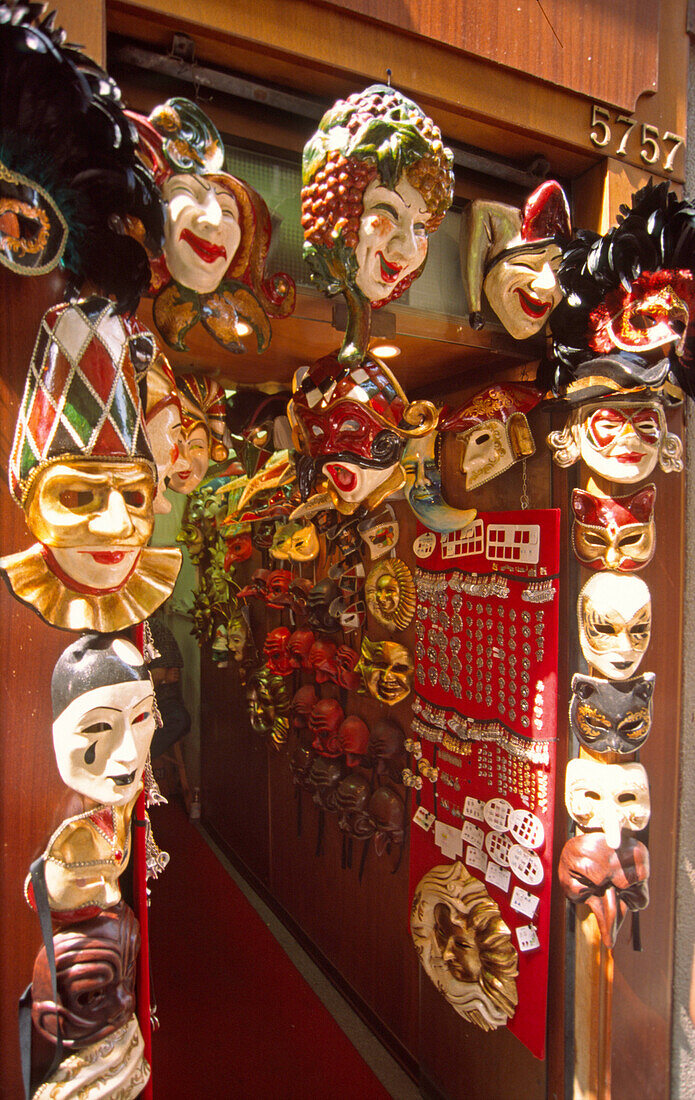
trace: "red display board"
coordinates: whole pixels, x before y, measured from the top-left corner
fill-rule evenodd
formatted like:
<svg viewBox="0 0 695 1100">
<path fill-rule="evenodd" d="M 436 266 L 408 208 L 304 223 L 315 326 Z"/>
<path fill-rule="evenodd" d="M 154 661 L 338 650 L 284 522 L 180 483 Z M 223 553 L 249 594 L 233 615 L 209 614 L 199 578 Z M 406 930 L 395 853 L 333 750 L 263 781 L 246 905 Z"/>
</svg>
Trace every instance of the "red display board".
<svg viewBox="0 0 695 1100">
<path fill-rule="evenodd" d="M 415 787 L 415 814 L 410 847 L 411 896 L 429 868 L 457 859 L 482 883 L 499 907 L 519 956 L 518 1005 L 507 1026 L 536 1057 L 544 1058 L 545 1048 L 555 762 L 558 632 L 559 510 L 529 510 L 480 514 L 470 529 L 446 535 L 420 529 L 414 548 L 420 564 L 415 577 L 417 590 L 414 718 L 408 743 L 411 759 L 406 781 Z"/>
</svg>

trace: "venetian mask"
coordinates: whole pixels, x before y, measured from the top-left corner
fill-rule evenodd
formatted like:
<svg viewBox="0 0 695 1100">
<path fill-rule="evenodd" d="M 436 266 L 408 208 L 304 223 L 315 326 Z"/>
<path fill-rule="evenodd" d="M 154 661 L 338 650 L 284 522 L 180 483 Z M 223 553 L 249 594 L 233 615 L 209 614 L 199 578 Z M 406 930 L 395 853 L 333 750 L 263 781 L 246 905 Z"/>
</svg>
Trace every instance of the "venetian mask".
<svg viewBox="0 0 695 1100">
<path fill-rule="evenodd" d="M 432 432 L 422 438 L 409 440 L 403 452 L 402 463 L 406 478 L 405 490 L 406 498 L 414 514 L 431 530 L 446 533 L 464 529 L 475 520 L 477 513 L 475 509 L 462 510 L 456 509 L 447 504 L 442 495 L 440 470 L 435 457 L 437 433 Z"/>
<path fill-rule="evenodd" d="M 251 726 L 257 733 L 270 734 L 274 746 L 279 747 L 286 742 L 289 731 L 288 715 L 290 706 L 290 700 L 286 677 L 272 674 L 269 670 L 262 668 L 250 676 L 246 689 L 247 707 Z"/>
<path fill-rule="evenodd" d="M 367 809 L 370 793 L 370 784 L 361 774 L 349 774 L 339 785 L 336 796 L 336 801 L 338 813 L 338 826 L 344 832 L 358 839 L 364 839 L 372 836 L 373 830 Z"/>
<path fill-rule="evenodd" d="M 445 407 L 440 414 L 438 427 L 442 433 L 454 433 L 459 447 L 459 468 L 466 475 L 465 490 L 475 489 L 503 473 L 515 463 L 535 454 L 535 447 L 526 416 L 540 401 L 541 394 L 533 385 L 522 383 L 503 383 L 477 393 L 460 407 L 452 410 Z"/>
<path fill-rule="evenodd" d="M 595 752 L 633 753 L 645 743 L 649 735 L 652 721 L 652 700 L 655 682 L 655 673 L 646 674 L 625 680 L 608 681 L 579 674 L 573 676 L 569 715 L 571 729 L 583 745 Z"/>
<path fill-rule="evenodd" d="M 370 735 L 369 750 L 369 757 L 374 763 L 378 774 L 385 774 L 389 769 L 389 762 L 403 753 L 404 739 L 403 731 L 398 723 L 390 719 L 380 719 L 374 726 Z"/>
<path fill-rule="evenodd" d="M 166 205 L 164 256 L 172 278 L 182 286 L 204 293 L 213 292 L 222 280 L 236 253 L 241 237 L 238 206 L 232 193 L 221 185 L 203 177 L 186 173 L 169 177 L 162 186 L 162 197 Z"/>
<path fill-rule="evenodd" d="M 335 658 L 337 648 L 334 643 L 319 639 L 313 643 L 308 655 L 308 666 L 315 672 L 315 679 L 318 684 L 330 681 L 336 682 L 337 672 Z"/>
<path fill-rule="evenodd" d="M 339 594 L 337 584 L 329 578 L 324 578 L 310 589 L 307 602 L 307 616 L 311 627 L 316 631 L 322 631 L 328 633 L 334 633 L 341 628 L 338 620 L 332 613 L 330 609 Z"/>
<path fill-rule="evenodd" d="M 400 460 L 404 440 L 410 436 L 419 436 L 433 427 L 436 414 L 429 402 L 409 403 L 395 378 L 384 364 L 369 355 L 347 373 L 334 354 L 296 371 L 293 383 L 293 396 L 288 408 L 296 450 L 304 456 L 300 481 L 308 492 L 320 472 L 327 480 L 332 503 L 341 513 L 350 514 L 362 503 L 371 510 L 403 485 L 404 478 Z"/>
<path fill-rule="evenodd" d="M 266 600 L 267 590 L 267 581 L 269 574 L 269 569 L 260 568 L 254 571 L 250 579 L 249 583 L 240 589 L 237 594 L 239 598 L 257 598 L 262 600 Z"/>
<path fill-rule="evenodd" d="M 318 701 L 318 697 L 313 683 L 301 687 L 296 691 L 292 699 L 291 706 L 292 724 L 294 729 L 298 731 L 306 728 L 308 724 L 308 719 L 312 709 Z"/>
<path fill-rule="evenodd" d="M 558 275 L 563 245 L 571 236 L 570 212 L 564 192 L 556 181 L 545 181 L 529 196 L 522 211 L 514 207 L 482 200 L 474 200 L 465 211 L 462 221 L 462 266 L 467 289 L 473 327 L 482 328 L 481 293 L 483 289 L 493 311 L 508 332 L 517 340 L 527 339 L 540 331 L 562 298 Z"/>
<path fill-rule="evenodd" d="M 257 549 L 262 550 L 269 549 L 273 542 L 277 525 L 276 520 L 272 518 L 252 522 L 251 539 L 253 546 Z"/>
<path fill-rule="evenodd" d="M 369 728 L 363 720 L 355 715 L 348 715 L 342 723 L 338 732 L 338 741 L 342 752 L 345 756 L 347 767 L 355 767 L 360 764 L 367 753 L 370 734 Z"/>
<path fill-rule="evenodd" d="M 676 356 L 683 353 L 693 294 L 690 272 L 662 270 L 655 272 L 644 272 L 633 280 L 629 291 L 622 286 L 610 294 L 591 314 L 589 324 L 589 343 L 593 350 L 605 354 L 617 350 L 643 355 L 655 351 L 662 353 L 672 346 Z"/>
<path fill-rule="evenodd" d="M 572 531 L 572 538 L 575 554 L 582 563 L 596 570 L 606 569 L 624 572 L 637 571 L 650 562 L 655 551 L 656 531 L 653 515 L 656 487 L 652 483 L 629 496 L 616 498 L 597 496 L 578 488 L 572 491 L 572 509 L 575 518 Z"/>
<path fill-rule="evenodd" d="M 125 1023 L 135 1010 L 135 967 L 140 945 L 139 925 L 131 910 L 124 903 L 76 926 L 55 933 L 53 938 L 58 994 L 57 1000 L 53 1000 L 50 969 L 44 946 L 35 960 L 32 985 L 32 1022 L 40 1034 L 51 1043 L 55 1043 L 59 1023 L 63 1046 L 68 1050 L 78 1049 L 114 1032 Z"/>
<path fill-rule="evenodd" d="M 368 808 L 370 819 L 375 835 L 375 848 L 377 855 L 382 855 L 392 844 L 401 845 L 404 839 L 405 823 L 405 806 L 398 793 L 388 786 L 382 786 L 377 788 L 371 796 Z"/>
<path fill-rule="evenodd" d="M 130 642 L 118 636 L 88 634 L 81 637 L 64 651 L 55 666 L 51 686 L 54 713 L 53 742 L 60 776 L 68 787 L 99 803 L 125 806 L 138 790 L 156 724 L 152 681 L 142 656 Z"/>
<path fill-rule="evenodd" d="M 290 560 L 296 562 L 306 562 L 314 560 L 320 552 L 320 546 L 316 529 L 312 523 L 289 523 L 277 528 L 270 549 L 270 555 L 277 560 Z"/>
<path fill-rule="evenodd" d="M 572 903 L 586 903 L 595 915 L 603 943 L 609 950 L 614 947 L 619 929 L 626 912 L 645 909 L 649 902 L 649 853 L 644 844 L 632 837 L 625 837 L 615 849 L 608 845 L 605 837 L 600 832 L 576 835 L 567 842 L 561 853 L 558 874 L 564 893 Z"/>
<path fill-rule="evenodd" d="M 601 675 L 613 680 L 626 680 L 634 675 L 649 644 L 652 618 L 650 592 L 643 580 L 631 575 L 595 573 L 583 587 L 578 598 L 578 613 L 580 644 L 587 663 Z"/>
<path fill-rule="evenodd" d="M 145 416 L 148 437 L 157 469 L 158 478 L 157 491 L 154 503 L 154 513 L 165 514 L 171 511 L 171 504 L 164 495 L 170 477 L 180 464 L 179 446 L 182 439 L 182 421 L 181 405 L 173 373 L 165 357 L 160 353 L 147 372 L 143 383 Z"/>
<path fill-rule="evenodd" d="M 309 669 L 311 666 L 309 662 L 309 654 L 316 639 L 313 632 L 307 629 L 297 629 L 290 636 L 288 642 L 288 648 L 291 655 L 293 668 L 301 668 L 305 670 Z"/>
<path fill-rule="evenodd" d="M 440 131 L 414 103 L 392 87 L 373 85 L 328 109 L 303 153 L 302 224 L 306 241 L 304 255 L 319 286 L 332 295 L 338 287 L 345 295 L 352 315 L 340 360 L 358 363 L 366 353 L 370 327 L 369 306 L 378 307 L 403 293 L 420 271 L 427 256 L 428 236 L 438 227 L 453 197 L 452 153 L 442 145 Z M 349 192 L 351 201 L 346 205 L 343 196 Z"/>
<path fill-rule="evenodd" d="M 467 872 L 461 862 L 433 867 L 420 881 L 413 897 L 410 922 L 411 934 L 422 968 L 458 1014 L 485 1031 L 504 1026 L 514 1014 L 518 1001 L 516 978 L 518 974 L 518 956 L 512 944 L 510 930 L 502 919 L 499 908 L 481 883 Z"/>
<path fill-rule="evenodd" d="M 299 743 L 294 749 L 290 757 L 289 765 L 292 776 L 293 782 L 297 787 L 304 789 L 309 789 L 309 775 L 314 759 L 314 755 L 311 749 Z"/>
<path fill-rule="evenodd" d="M 291 606 L 293 600 L 290 591 L 290 584 L 292 580 L 292 574 L 289 570 L 281 569 L 276 569 L 269 572 L 266 579 L 266 585 L 265 598 L 266 602 L 269 607 L 280 608 Z"/>
<path fill-rule="evenodd" d="M 225 567 L 227 570 L 231 565 L 248 560 L 252 556 L 253 550 L 253 546 L 251 537 L 249 533 L 244 532 L 226 540 Z"/>
<path fill-rule="evenodd" d="M 391 630 L 404 631 L 412 620 L 415 611 L 416 601 L 415 585 L 410 570 L 399 558 L 387 558 L 373 566 L 367 578 L 365 589 L 365 595 L 368 609 L 377 621 Z"/>
<path fill-rule="evenodd" d="M 360 683 L 360 676 L 357 668 L 360 658 L 359 653 L 347 645 L 342 645 L 337 648 L 335 655 L 336 683 L 347 691 L 356 691 Z"/>
<path fill-rule="evenodd" d="M 641 481 L 650 475 L 658 464 L 664 472 L 680 472 L 683 468 L 683 454 L 681 441 L 676 435 L 667 431 L 664 410 L 658 401 L 637 401 L 624 396 L 619 399 L 614 397 L 583 404 L 573 412 L 563 430 L 550 433 L 548 440 L 556 464 L 562 467 L 570 466 L 580 457 L 591 470 L 610 481 L 629 484 Z"/>
<path fill-rule="evenodd" d="M 313 759 L 306 783 L 307 788 L 312 792 L 313 801 L 322 809 L 332 812 L 337 812 L 337 792 L 339 785 L 345 774 L 344 762 L 336 756 L 319 754 Z"/>
<path fill-rule="evenodd" d="M 617 849 L 621 841 L 621 831 L 638 832 L 645 828 L 649 821 L 651 811 L 647 773 L 643 766 L 637 763 L 621 764 L 608 764 L 588 759 L 575 759 L 568 762 L 566 774 L 565 799 L 568 812 L 574 821 L 586 830 L 599 830 L 603 832 L 610 848 Z"/>
<path fill-rule="evenodd" d="M 373 642 L 366 636 L 362 639 L 361 659 L 360 666 L 366 687 L 373 697 L 391 706 L 403 701 L 411 692 L 414 669 L 412 656 L 407 648 L 399 643 L 387 641 Z"/>
<path fill-rule="evenodd" d="M 223 389 L 220 384 L 206 377 L 184 374 L 176 379 L 182 408 L 182 433 L 179 445 L 179 462 L 170 479 L 170 488 L 187 496 L 198 487 L 206 476 L 210 462 L 220 462 L 228 457 L 228 447 L 224 441 L 226 432 L 225 415 L 226 407 Z"/>
<path fill-rule="evenodd" d="M 342 752 L 339 740 L 338 731 L 345 718 L 343 709 L 337 701 L 332 699 L 321 699 L 314 706 L 311 711 L 308 724 L 313 738 L 312 746 L 320 755 L 334 757 L 340 756 Z"/>
<path fill-rule="evenodd" d="M 268 633 L 264 642 L 263 653 L 266 659 L 266 666 L 269 672 L 276 675 L 287 676 L 291 674 L 295 666 L 289 648 L 290 630 L 286 627 L 277 627 Z"/>
<path fill-rule="evenodd" d="M 368 548 L 371 560 L 376 560 L 396 547 L 399 536 L 399 525 L 391 506 L 387 504 L 378 514 L 372 514 L 358 524 L 357 529 L 360 536 Z"/>
</svg>

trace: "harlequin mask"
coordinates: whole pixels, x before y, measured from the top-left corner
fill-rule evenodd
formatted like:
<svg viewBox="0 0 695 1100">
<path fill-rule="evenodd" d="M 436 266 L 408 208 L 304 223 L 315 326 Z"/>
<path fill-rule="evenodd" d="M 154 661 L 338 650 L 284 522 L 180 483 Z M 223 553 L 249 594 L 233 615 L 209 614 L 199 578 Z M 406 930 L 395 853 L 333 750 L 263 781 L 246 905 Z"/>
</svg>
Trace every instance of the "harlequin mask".
<svg viewBox="0 0 695 1100">
<path fill-rule="evenodd" d="M 567 764 L 565 795 L 566 807 L 573 820 L 586 830 L 601 830 L 605 835 L 608 846 L 615 850 L 620 846 L 622 828 L 632 832 L 638 832 L 645 828 L 650 818 L 649 786 L 646 771 L 642 765 L 637 763 L 611 765 L 588 759 L 573 759 Z"/>
<path fill-rule="evenodd" d="M 308 666 L 315 671 L 315 679 L 318 684 L 330 681 L 335 682 L 337 674 L 335 658 L 337 648 L 334 643 L 320 639 L 314 642 L 308 655 Z"/>
<path fill-rule="evenodd" d="M 370 784 L 362 775 L 353 773 L 344 778 L 337 789 L 336 802 L 339 816 L 338 825 L 341 830 L 358 839 L 364 839 L 372 835 L 373 829 L 367 810 L 367 806 L 370 795 Z"/>
<path fill-rule="evenodd" d="M 368 727 L 362 719 L 355 715 L 348 715 L 342 723 L 338 732 L 338 741 L 341 751 L 345 756 L 347 766 L 352 768 L 358 766 L 367 754 L 370 732 Z"/>
<path fill-rule="evenodd" d="M 34 964 L 32 987 L 32 1021 L 37 1030 L 51 1043 L 56 1043 L 58 1021 L 63 1045 L 68 1050 L 78 1049 L 114 1032 L 125 1023 L 135 1010 L 135 967 L 140 945 L 139 925 L 131 910 L 123 902 L 118 906 L 72 928 L 56 932 L 53 938 L 58 992 L 58 1001 L 53 1001 L 50 971 L 44 946 L 39 953 Z"/>
<path fill-rule="evenodd" d="M 398 723 L 390 719 L 380 719 L 374 726 L 370 736 L 369 749 L 369 758 L 375 762 L 377 774 L 384 774 L 388 769 L 389 762 L 402 753 L 404 745 L 404 737 L 402 729 Z"/>
<path fill-rule="evenodd" d="M 403 485 L 403 472 L 399 462 L 404 439 L 411 435 L 420 435 L 434 426 L 435 409 L 427 402 L 408 403 L 405 395 L 394 377 L 380 361 L 368 355 L 357 367 L 347 370 L 334 354 L 296 371 L 293 383 L 293 396 L 288 408 L 296 450 L 312 460 L 310 482 L 320 469 L 329 482 L 329 491 L 335 507 L 349 515 L 361 503 L 372 509 Z"/>
<path fill-rule="evenodd" d="M 625 395 L 583 404 L 574 410 L 563 430 L 550 433 L 548 440 L 556 464 L 563 467 L 571 465 L 580 457 L 591 470 L 610 481 L 629 484 L 641 481 L 650 475 L 658 464 L 664 472 L 680 472 L 683 468 L 682 445 L 678 436 L 667 431 L 663 407 L 657 400 L 639 401 Z"/>
<path fill-rule="evenodd" d="M 415 612 L 416 602 L 415 586 L 410 570 L 399 558 L 387 558 L 373 566 L 366 581 L 365 594 L 368 609 L 377 621 L 391 631 L 404 631 L 410 623 Z"/>
<path fill-rule="evenodd" d="M 373 642 L 366 636 L 362 639 L 361 659 L 360 666 L 367 689 L 373 697 L 390 706 L 394 705 L 404 700 L 411 691 L 414 668 L 412 656 L 407 648 L 399 643 L 387 641 Z"/>
<path fill-rule="evenodd" d="M 625 680 L 634 675 L 649 644 L 652 618 L 650 592 L 643 580 L 631 575 L 597 573 L 590 578 L 579 593 L 578 612 L 580 643 L 585 658 L 590 666 L 603 676 L 615 680 Z"/>
<path fill-rule="evenodd" d="M 65 785 L 96 802 L 123 806 L 132 799 L 139 786 L 155 728 L 154 696 L 152 682 L 141 654 L 129 641 L 117 636 L 88 634 L 81 637 L 65 650 L 55 665 L 51 686 L 54 713 L 53 740 L 58 768 Z"/>
<path fill-rule="evenodd" d="M 522 211 L 512 206 L 475 199 L 465 211 L 462 221 L 462 264 L 473 328 L 482 328 L 481 293 L 483 289 L 493 311 L 510 334 L 517 340 L 527 339 L 542 329 L 563 295 L 557 277 L 564 242 L 571 238 L 570 212 L 565 194 L 556 181 L 545 181 L 529 196 Z"/>
<path fill-rule="evenodd" d="M 530 384 L 518 383 L 503 383 L 477 393 L 462 406 L 453 410 L 444 408 L 440 414 L 438 427 L 442 433 L 454 432 L 460 445 L 460 470 L 466 475 L 465 490 L 474 489 L 503 473 L 518 461 L 532 456 L 536 450 L 526 416 L 540 401 L 541 393 Z"/>
<path fill-rule="evenodd" d="M 279 627 L 270 631 L 267 635 L 264 643 L 263 652 L 266 659 L 266 666 L 271 674 L 286 676 L 291 674 L 295 666 L 293 662 L 289 648 L 290 630 L 286 627 Z"/>
<path fill-rule="evenodd" d="M 609 846 L 604 836 L 598 832 L 574 836 L 565 845 L 560 856 L 559 877 L 564 893 L 572 903 L 586 903 L 595 915 L 603 943 L 609 950 L 614 947 L 620 926 L 627 911 L 645 909 L 649 902 L 649 853 L 644 844 L 632 837 L 625 837 L 616 849 Z"/>
<path fill-rule="evenodd" d="M 360 676 L 357 668 L 360 658 L 359 653 L 347 645 L 342 645 L 337 648 L 335 656 L 336 680 L 338 685 L 349 691 L 356 691 L 360 683 Z"/>
<path fill-rule="evenodd" d="M 292 723 L 295 730 L 305 729 L 307 727 L 309 714 L 314 706 L 318 701 L 318 697 L 313 683 L 301 687 L 296 691 L 292 699 L 291 705 Z"/>
<path fill-rule="evenodd" d="M 313 737 L 312 747 L 321 755 L 336 757 L 342 753 L 338 736 L 338 731 L 345 717 L 343 709 L 336 700 L 328 699 L 321 699 L 314 705 L 309 716 L 309 728 Z"/>
<path fill-rule="evenodd" d="M 320 552 L 320 546 L 316 529 L 312 523 L 290 523 L 277 528 L 270 549 L 270 556 L 278 560 L 290 560 L 296 562 L 306 562 L 314 560 Z"/>
<path fill-rule="evenodd" d="M 313 645 L 316 640 L 313 631 L 306 629 L 298 629 L 291 634 L 288 641 L 288 649 L 292 656 L 292 664 L 294 668 L 301 668 L 306 670 L 310 668 L 309 655 Z"/>
<path fill-rule="evenodd" d="M 410 921 L 411 936 L 424 971 L 458 1014 L 485 1031 L 504 1026 L 514 1014 L 518 1001 L 516 982 L 518 974 L 518 957 L 512 943 L 509 929 L 502 919 L 499 907 L 490 896 L 482 883 L 468 873 L 461 862 L 432 867 L 419 882 L 413 897 Z"/>
<path fill-rule="evenodd" d="M 338 588 L 335 582 L 329 578 L 325 578 L 312 587 L 308 595 L 307 614 L 310 625 L 314 630 L 329 633 L 334 633 L 341 628 L 337 618 L 331 613 L 330 608 L 338 596 Z"/>
<path fill-rule="evenodd" d="M 656 487 L 650 484 L 629 496 L 616 498 L 596 496 L 584 490 L 574 489 L 572 493 L 572 508 L 575 519 L 572 531 L 572 540 L 576 556 L 583 563 L 596 570 L 607 569 L 624 572 L 638 571 L 651 561 L 655 550 L 656 532 L 653 516 Z"/>
<path fill-rule="evenodd" d="M 595 752 L 632 753 L 641 747 L 648 738 L 652 721 L 652 702 L 655 680 L 654 672 L 626 680 L 609 681 L 578 674 L 573 675 L 569 715 L 571 729 L 583 745 Z"/>
<path fill-rule="evenodd" d="M 292 579 L 292 575 L 289 570 L 277 569 L 269 572 L 267 576 L 265 600 L 269 607 L 280 608 L 292 605 L 292 597 L 289 590 L 290 583 Z"/>
<path fill-rule="evenodd" d="M 431 530 L 445 533 L 461 530 L 470 525 L 476 517 L 477 513 L 475 509 L 462 510 L 454 508 L 447 504 L 442 496 L 441 481 L 441 474 L 435 457 L 437 433 L 432 432 L 422 438 L 408 441 L 403 453 L 402 464 L 405 474 L 406 483 L 405 490 L 406 498 L 414 514 Z"/>
<path fill-rule="evenodd" d="M 118 629 L 133 624 L 152 612 L 170 592 L 180 565 L 180 551 L 145 548 L 152 531 L 156 470 L 145 429 L 138 379 L 151 364 L 155 351 L 154 337 L 134 320 L 126 322 L 113 312 L 113 303 L 99 297 L 54 307 L 43 318 L 34 351 L 16 427 L 10 463 L 10 489 L 24 510 L 31 530 L 41 544 L 2 561 L 11 590 L 51 623 L 65 629 Z"/>
</svg>

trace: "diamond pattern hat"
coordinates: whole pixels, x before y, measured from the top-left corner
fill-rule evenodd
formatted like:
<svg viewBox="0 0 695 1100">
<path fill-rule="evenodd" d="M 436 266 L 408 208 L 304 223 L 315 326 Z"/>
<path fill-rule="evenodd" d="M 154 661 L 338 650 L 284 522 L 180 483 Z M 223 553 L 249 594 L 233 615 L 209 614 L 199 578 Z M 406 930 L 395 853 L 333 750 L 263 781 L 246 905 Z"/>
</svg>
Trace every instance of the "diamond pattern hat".
<svg viewBox="0 0 695 1100">
<path fill-rule="evenodd" d="M 37 336 L 15 432 L 9 467 L 10 491 L 22 507 L 36 475 L 47 464 L 74 457 L 125 461 L 141 460 L 149 464 L 156 481 L 156 469 L 146 433 L 138 380 L 151 365 L 157 352 L 154 336 L 135 319 L 126 320 L 114 312 L 112 301 L 95 296 L 78 302 L 61 304 L 50 309 L 44 316 Z"/>
</svg>

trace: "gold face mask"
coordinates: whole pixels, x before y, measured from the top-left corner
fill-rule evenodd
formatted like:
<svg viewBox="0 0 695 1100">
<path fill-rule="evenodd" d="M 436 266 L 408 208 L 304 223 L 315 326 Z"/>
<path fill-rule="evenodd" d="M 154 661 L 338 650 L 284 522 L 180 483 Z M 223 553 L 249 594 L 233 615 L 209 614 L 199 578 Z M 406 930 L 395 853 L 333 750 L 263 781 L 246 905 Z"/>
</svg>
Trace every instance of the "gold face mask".
<svg viewBox="0 0 695 1100">
<path fill-rule="evenodd" d="M 379 623 L 387 627 L 390 631 L 406 629 L 414 615 L 416 603 L 416 594 L 412 574 L 404 562 L 396 558 L 387 558 L 373 566 L 367 578 L 365 589 L 365 597 L 369 611 Z"/>
<path fill-rule="evenodd" d="M 367 689 L 376 699 L 391 706 L 403 701 L 411 692 L 414 670 L 413 658 L 408 649 L 399 643 L 387 641 L 374 643 L 364 636 L 362 644 L 360 667 Z"/>
<path fill-rule="evenodd" d="M 320 547 L 317 531 L 312 523 L 303 524 L 289 523 L 278 528 L 269 551 L 271 556 L 277 560 L 290 560 L 296 562 L 306 562 L 314 560 L 319 555 Z"/>
</svg>

